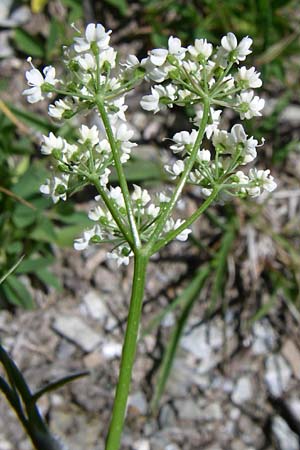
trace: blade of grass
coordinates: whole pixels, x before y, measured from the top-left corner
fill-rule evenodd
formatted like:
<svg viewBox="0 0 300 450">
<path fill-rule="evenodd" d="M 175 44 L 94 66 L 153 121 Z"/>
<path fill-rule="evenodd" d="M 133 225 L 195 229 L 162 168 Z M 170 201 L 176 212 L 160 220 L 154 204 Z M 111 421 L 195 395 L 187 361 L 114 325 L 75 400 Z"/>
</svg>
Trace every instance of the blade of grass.
<svg viewBox="0 0 300 450">
<path fill-rule="evenodd" d="M 206 267 L 199 269 L 191 283 L 176 300 L 176 305 L 178 305 L 178 299 L 180 299 L 180 303 L 182 307 L 182 311 L 172 332 L 164 353 L 157 383 L 155 386 L 155 390 L 153 399 L 151 403 L 151 409 L 154 415 L 157 411 L 160 399 L 163 393 L 172 367 L 179 341 L 188 318 L 193 306 L 199 295 L 209 274 L 209 268 L 207 265 Z"/>
<path fill-rule="evenodd" d="M 50 383 L 37 391 L 37 392 L 32 395 L 32 400 L 35 404 L 36 403 L 38 399 L 46 393 L 50 392 L 59 388 L 70 382 L 71 382 L 85 376 L 89 375 L 91 373 L 88 371 L 81 371 L 73 374 L 68 375 Z"/>
<path fill-rule="evenodd" d="M 16 263 L 10 268 L 8 272 L 3 275 L 0 279 L 0 285 L 5 281 L 7 277 L 13 273 L 20 264 L 24 258 L 25 256 L 26 255 L 22 255 Z"/>
</svg>

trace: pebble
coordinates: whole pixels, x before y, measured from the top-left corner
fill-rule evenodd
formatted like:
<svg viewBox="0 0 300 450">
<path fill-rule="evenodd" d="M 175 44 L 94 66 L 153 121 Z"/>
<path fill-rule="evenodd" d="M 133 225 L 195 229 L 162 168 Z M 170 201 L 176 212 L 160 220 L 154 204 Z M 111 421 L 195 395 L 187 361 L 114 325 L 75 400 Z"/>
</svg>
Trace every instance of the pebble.
<svg viewBox="0 0 300 450">
<path fill-rule="evenodd" d="M 259 322 L 255 322 L 252 328 L 253 334 L 252 352 L 257 355 L 264 354 L 274 349 L 276 343 L 276 339 L 274 331 L 268 320 L 264 320 Z"/>
<path fill-rule="evenodd" d="M 109 360 L 118 357 L 120 357 L 122 352 L 122 344 L 114 341 L 107 341 L 109 342 L 105 342 L 102 347 L 102 353 L 105 358 Z"/>
<path fill-rule="evenodd" d="M 58 316 L 53 324 L 54 330 L 61 335 L 66 338 L 73 342 L 83 350 L 87 352 L 91 352 L 95 347 L 101 343 L 102 337 L 91 328 L 77 316 Z"/>
<path fill-rule="evenodd" d="M 133 409 L 138 410 L 141 415 L 146 415 L 148 408 L 148 406 L 146 398 L 143 392 L 142 391 L 138 391 L 129 396 L 128 405 L 128 407 L 135 408 Z"/>
<path fill-rule="evenodd" d="M 133 445 L 133 450 L 150 450 L 150 445 L 149 441 L 145 439 L 143 439 L 136 441 Z"/>
<path fill-rule="evenodd" d="M 231 397 L 232 401 L 237 405 L 241 405 L 251 399 L 253 395 L 253 389 L 251 381 L 249 377 L 245 376 L 239 378 L 237 382 L 236 386 Z"/>
<path fill-rule="evenodd" d="M 99 295 L 98 291 L 93 290 L 89 290 L 85 295 L 83 299 L 83 304 L 81 309 L 88 315 L 93 318 L 100 321 L 100 322 L 104 322 L 106 317 L 108 313 L 106 305 Z"/>
<path fill-rule="evenodd" d="M 278 444 L 280 450 L 299 450 L 299 441 L 298 437 L 290 428 L 283 418 L 279 416 L 275 416 L 272 421 L 272 431 Z"/>
<path fill-rule="evenodd" d="M 279 397 L 286 390 L 290 380 L 292 373 L 291 369 L 283 357 L 279 354 L 273 354 L 268 356 L 266 360 L 266 366 L 265 381 L 269 390 L 274 397 Z"/>
</svg>

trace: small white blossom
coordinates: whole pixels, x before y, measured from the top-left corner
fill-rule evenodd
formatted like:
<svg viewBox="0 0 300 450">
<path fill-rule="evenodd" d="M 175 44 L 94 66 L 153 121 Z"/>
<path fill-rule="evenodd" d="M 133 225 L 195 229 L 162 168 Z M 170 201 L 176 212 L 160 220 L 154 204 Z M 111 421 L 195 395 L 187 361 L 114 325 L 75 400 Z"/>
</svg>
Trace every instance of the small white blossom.
<svg viewBox="0 0 300 450">
<path fill-rule="evenodd" d="M 81 251 L 86 249 L 89 245 L 91 239 L 95 236 L 99 237 L 101 239 L 102 237 L 100 227 L 96 224 L 94 227 L 89 230 L 84 231 L 83 236 L 80 238 L 75 239 L 74 244 L 74 249 L 78 251 Z"/>
<path fill-rule="evenodd" d="M 49 109 L 48 110 L 49 116 L 50 116 L 56 119 L 60 120 L 63 118 L 63 114 L 67 111 L 72 111 L 72 107 L 70 101 L 60 99 L 56 101 L 55 100 L 54 105 L 49 105 Z"/>
<path fill-rule="evenodd" d="M 133 257 L 133 252 L 125 245 L 121 245 L 123 246 L 119 246 L 109 253 L 107 253 L 107 257 L 117 262 L 118 267 L 121 265 L 128 265 L 130 261 L 130 257 Z"/>
<path fill-rule="evenodd" d="M 196 140 L 198 133 L 196 129 L 193 129 L 190 133 L 187 131 L 182 131 L 175 134 L 172 139 L 175 143 L 176 144 L 171 145 L 170 148 L 174 153 L 178 153 L 182 151 L 187 147 L 191 148 L 194 144 Z"/>
<path fill-rule="evenodd" d="M 151 89 L 152 94 L 150 95 L 143 96 L 140 103 L 143 109 L 148 111 L 152 111 L 155 113 L 159 111 L 159 110 L 163 110 L 167 108 L 165 104 L 161 103 L 161 99 L 164 98 L 168 102 L 168 106 L 172 106 L 172 102 L 175 100 L 176 88 L 171 84 L 166 86 L 156 85 L 153 87 Z"/>
<path fill-rule="evenodd" d="M 60 200 L 61 200 L 65 201 L 67 197 L 67 192 L 69 176 L 68 174 L 62 174 L 61 177 L 55 176 L 53 178 L 49 179 L 46 180 L 45 184 L 40 186 L 40 192 L 48 196 L 51 196 L 53 202 L 56 203 Z"/>
<path fill-rule="evenodd" d="M 151 198 L 147 190 L 146 189 L 142 189 L 140 186 L 133 184 L 134 190 L 131 196 L 132 200 L 133 200 L 140 203 L 143 207 L 144 206 L 151 200 Z"/>
<path fill-rule="evenodd" d="M 74 40 L 75 41 L 74 48 L 77 53 L 85 52 L 91 49 L 91 44 L 96 43 L 99 49 L 102 50 L 107 48 L 109 43 L 111 30 L 106 32 L 104 27 L 100 24 L 95 24 L 91 23 L 87 25 L 85 32 L 85 38 L 79 37 L 75 37 Z"/>
<path fill-rule="evenodd" d="M 178 59 L 181 60 L 184 58 L 186 51 L 187 50 L 183 47 L 181 47 L 181 40 L 178 38 L 171 36 L 170 36 L 168 40 L 168 48 L 169 54 L 173 55 L 174 56 Z"/>
<path fill-rule="evenodd" d="M 248 188 L 247 191 L 250 196 L 254 197 L 259 196 L 262 192 L 264 190 L 271 192 L 276 189 L 277 185 L 275 181 L 274 180 L 273 176 L 270 175 L 270 170 L 260 170 L 255 168 L 251 168 L 249 172 L 249 180 L 251 184 L 251 182 L 254 184 L 252 188 Z"/>
<path fill-rule="evenodd" d="M 31 57 L 26 60 L 31 64 L 32 68 L 31 70 L 27 71 L 25 75 L 30 88 L 23 91 L 23 95 L 26 95 L 29 103 L 35 103 L 44 99 L 45 95 L 49 96 L 50 93 L 46 94 L 41 91 L 43 86 L 46 83 L 53 86 L 59 81 L 55 77 L 55 68 L 51 66 L 48 66 L 43 69 L 43 74 L 37 69 L 33 66 L 31 62 Z"/>
<path fill-rule="evenodd" d="M 212 106 L 210 109 L 210 123 L 207 125 L 205 130 L 207 138 L 210 139 L 214 131 L 218 129 L 220 123 L 220 119 L 222 111 L 220 110 L 215 110 Z M 203 109 L 202 105 L 199 105 L 196 112 L 196 116 L 194 120 L 195 123 L 199 123 L 202 119 L 203 115 Z"/>
<path fill-rule="evenodd" d="M 222 38 L 221 42 L 221 46 L 222 56 L 228 57 L 230 55 L 238 61 L 244 61 L 248 55 L 252 52 L 250 49 L 253 41 L 248 36 L 242 39 L 242 41 L 238 44 L 236 37 L 231 31 L 227 35 Z"/>
<path fill-rule="evenodd" d="M 102 187 L 106 187 L 108 183 L 109 179 L 109 176 L 111 172 L 111 170 L 107 168 L 106 167 L 104 171 L 102 175 L 101 173 L 100 180 L 100 184 Z"/>
<path fill-rule="evenodd" d="M 82 125 L 79 131 L 80 132 L 80 136 L 79 143 L 85 145 L 89 144 L 93 147 L 99 143 L 99 131 L 96 125 L 94 125 L 90 128 L 85 125 Z"/>
<path fill-rule="evenodd" d="M 123 195 L 120 187 L 118 186 L 116 187 L 110 187 L 109 195 L 112 200 L 114 200 L 119 207 L 125 207 L 125 204 Z"/>
<path fill-rule="evenodd" d="M 206 39 L 195 39 L 194 46 L 190 45 L 189 47 L 188 45 L 188 50 L 191 55 L 195 57 L 201 57 L 205 59 L 206 60 L 211 56 L 213 49 L 212 43 L 208 43 Z"/>
<path fill-rule="evenodd" d="M 252 68 L 248 69 L 244 66 L 240 68 L 239 68 L 237 73 L 235 77 L 235 79 L 237 83 L 242 89 L 257 88 L 261 87 L 262 85 L 262 81 L 260 78 L 260 73 L 255 72 L 255 67 L 250 67 Z"/>
<path fill-rule="evenodd" d="M 150 217 L 156 218 L 158 215 L 160 211 L 160 207 L 158 206 L 153 205 L 155 204 L 151 204 L 147 207 L 146 211 L 147 215 L 152 216 Z"/>
<path fill-rule="evenodd" d="M 243 158 L 242 164 L 246 164 L 252 161 L 256 158 L 257 154 L 256 148 L 259 142 L 252 137 L 248 139 L 243 127 L 241 124 L 235 124 L 232 128 L 230 133 L 228 136 L 228 145 L 235 148 L 239 148 L 240 153 Z"/>
<path fill-rule="evenodd" d="M 185 167 L 184 162 L 183 160 L 178 160 L 171 166 L 167 165 L 165 166 L 165 170 L 172 175 L 172 179 L 174 179 L 178 176 L 183 172 Z"/>
<path fill-rule="evenodd" d="M 41 153 L 45 155 L 50 155 L 54 149 L 58 150 L 63 151 L 65 144 L 65 140 L 60 137 L 61 136 L 57 137 L 52 133 L 54 132 L 50 132 L 48 136 L 43 135 L 43 143 L 41 147 Z"/>
<path fill-rule="evenodd" d="M 203 149 L 198 151 L 197 156 L 198 161 L 203 162 L 209 162 L 211 159 L 211 154 L 209 150 Z"/>
<path fill-rule="evenodd" d="M 254 95 L 254 90 L 249 91 L 241 92 L 241 94 L 237 96 L 237 108 L 240 114 L 241 119 L 250 119 L 255 116 L 260 116 L 262 115 L 260 111 L 264 108 L 265 100 Z"/>
</svg>

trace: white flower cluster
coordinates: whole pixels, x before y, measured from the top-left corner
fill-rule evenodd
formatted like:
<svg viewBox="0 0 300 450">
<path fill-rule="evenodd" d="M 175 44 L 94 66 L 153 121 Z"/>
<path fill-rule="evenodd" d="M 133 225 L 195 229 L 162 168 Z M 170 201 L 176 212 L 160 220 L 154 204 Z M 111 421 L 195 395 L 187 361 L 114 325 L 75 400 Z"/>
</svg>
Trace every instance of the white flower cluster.
<svg viewBox="0 0 300 450">
<path fill-rule="evenodd" d="M 47 180 L 40 188 L 43 193 L 52 197 L 54 203 L 66 199 L 68 195 L 88 183 L 94 184 L 100 195 L 96 197 L 97 204 L 88 216 L 96 224 L 76 240 L 74 245 L 77 250 L 83 250 L 93 243 L 110 242 L 114 244 L 113 251 L 108 255 L 120 264 L 127 264 L 137 241 L 142 245 L 155 240 L 168 241 L 173 237 L 184 242 L 191 231 L 186 227 L 184 220 L 172 218 L 172 211 L 179 199 L 185 182 L 189 182 L 200 186 L 204 196 L 212 195 L 211 200 L 222 190 L 231 195 L 256 197 L 264 191 L 274 191 L 276 184 L 269 170 L 258 170 L 252 167 L 246 174 L 240 167 L 252 162 L 257 156 L 258 141 L 253 137 L 248 137 L 242 125 L 235 124 L 230 132 L 220 129 L 222 107 L 231 108 L 239 114 L 241 120 L 260 116 L 265 101 L 254 94 L 254 89 L 259 88 L 262 82 L 254 67 L 239 66 L 251 52 L 252 40 L 247 36 L 239 42 L 232 32 L 222 38 L 220 46 L 215 49 L 206 39 L 196 39 L 194 44 L 185 48 L 177 37 L 169 37 L 167 49 L 160 48 L 149 51 L 148 56 L 140 61 L 133 55 L 129 55 L 126 61 L 117 65 L 117 52 L 109 45 L 111 31 L 106 31 L 102 24 L 89 24 L 84 33 L 76 36 L 72 45 L 65 49 L 64 62 L 68 70 L 64 80 L 57 79 L 54 66 L 45 67 L 42 72 L 33 66 L 25 73 L 30 88 L 23 91 L 31 104 L 55 95 L 59 97 L 49 106 L 49 114 L 55 121 L 62 121 L 93 109 L 100 115 L 103 127 L 81 125 L 76 142 L 70 142 L 66 139 L 53 133 L 43 137 L 41 152 L 52 157 L 54 170 L 52 178 Z M 143 79 L 155 83 L 151 88 L 151 93 L 141 99 L 141 108 L 154 113 L 176 106 L 194 105 L 193 130 L 175 133 L 171 147 L 174 157 L 165 167 L 172 180 L 181 179 L 170 198 L 161 192 L 152 202 L 147 190 L 135 185 L 130 194 L 122 166 L 130 157 L 131 150 L 136 144 L 132 142 L 133 132 L 126 123 L 126 113 L 125 95 Z M 109 182 L 112 166 L 117 173 L 120 186 L 112 187 Z M 211 141 L 202 144 L 203 137 Z"/>
<path fill-rule="evenodd" d="M 254 95 L 254 89 L 262 85 L 260 74 L 256 72 L 254 66 L 248 69 L 244 66 L 237 69 L 232 76 L 230 73 L 232 66 L 245 60 L 251 52 L 252 39 L 246 37 L 238 44 L 236 37 L 233 33 L 229 33 L 221 39 L 221 46 L 214 50 L 212 44 L 208 43 L 206 39 L 196 39 L 194 43 L 186 48 L 182 47 L 179 38 L 170 37 L 168 43 L 168 49 L 155 49 L 150 51 L 148 57 L 141 61 L 141 66 L 146 70 L 146 79 L 159 83 L 151 87 L 151 94 L 143 97 L 141 101 L 142 108 L 148 111 L 158 112 L 174 105 L 197 104 L 202 103 L 203 95 L 210 96 L 211 105 L 229 106 L 240 114 L 241 119 L 249 119 L 255 116 L 260 116 L 264 105 L 264 100 Z M 212 123 L 219 118 L 221 111 L 217 112 L 215 117 L 212 110 Z M 211 125 L 208 125 L 208 137 L 211 129 Z"/>
<path fill-rule="evenodd" d="M 89 213 L 89 219 L 97 223 L 90 229 L 85 231 L 82 237 L 76 239 L 74 246 L 76 250 L 85 250 L 90 244 L 97 243 L 110 242 L 114 244 L 114 248 L 112 252 L 108 253 L 108 257 L 115 260 L 119 266 L 120 264 L 128 265 L 130 258 L 133 254 L 128 244 L 124 239 L 120 232 L 118 225 L 115 221 L 111 213 L 103 203 L 100 196 L 95 196 L 97 204 Z M 133 185 L 134 188 L 131 194 L 131 198 L 133 206 L 133 210 L 142 242 L 147 242 L 155 226 L 156 220 L 159 216 L 162 208 L 171 199 L 161 191 L 152 202 L 149 192 L 137 185 Z M 124 199 L 121 189 L 118 185 L 107 190 L 107 195 L 118 210 L 119 214 L 119 219 L 126 224 L 126 211 Z M 184 221 L 177 219 L 169 218 L 164 229 L 159 237 L 162 237 L 172 230 L 176 230 Z M 186 241 L 191 230 L 186 229 L 177 235 L 176 239 L 180 241 Z"/>
<path fill-rule="evenodd" d="M 114 161 L 110 145 L 104 132 L 100 132 L 95 125 L 90 128 L 83 124 L 79 131 L 79 135 L 76 143 L 70 143 L 65 139 L 50 132 L 49 136 L 43 136 L 43 142 L 41 148 L 42 155 L 52 155 L 59 173 L 55 174 L 53 178 L 46 180 L 46 184 L 41 186 L 41 192 L 52 197 L 53 203 L 67 199 L 68 185 L 74 185 L 74 181 L 85 176 L 86 168 L 92 166 L 99 178 L 100 185 L 104 188 L 108 183 L 111 171 L 109 167 L 114 165 Z M 112 127 L 114 138 L 118 146 L 120 153 L 120 162 L 124 163 L 129 159 L 131 148 L 138 145 L 130 141 L 133 135 L 133 130 L 129 129 L 126 123 L 122 123 L 119 127 Z"/>
<path fill-rule="evenodd" d="M 248 138 L 241 124 L 237 124 L 232 127 L 230 132 L 223 130 L 215 129 L 212 135 L 213 150 L 198 148 L 197 156 L 194 167 L 189 176 L 190 182 L 200 186 L 204 195 L 209 196 L 215 186 L 222 180 L 225 190 L 229 193 L 243 197 L 247 195 L 254 197 L 261 195 L 264 190 L 271 192 L 276 188 L 276 184 L 269 170 L 262 170 L 250 169 L 248 175 L 237 168 L 253 161 L 257 155 L 257 147 L 259 147 L 258 141 L 252 137 Z M 170 174 L 172 179 L 176 179 L 185 170 L 185 162 L 188 158 L 194 146 L 197 136 L 197 130 L 193 129 L 190 133 L 186 131 L 176 133 L 173 137 L 174 144 L 170 146 L 171 150 L 177 155 L 181 152 L 183 159 L 177 159 L 172 165 L 165 165 L 166 171 Z"/>
</svg>

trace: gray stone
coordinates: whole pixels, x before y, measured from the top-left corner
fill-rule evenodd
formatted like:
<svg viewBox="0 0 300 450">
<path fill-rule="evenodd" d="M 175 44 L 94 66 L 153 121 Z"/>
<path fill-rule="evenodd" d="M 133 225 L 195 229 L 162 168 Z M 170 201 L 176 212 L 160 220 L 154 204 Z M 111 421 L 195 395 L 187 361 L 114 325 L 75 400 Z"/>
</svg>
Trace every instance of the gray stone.
<svg viewBox="0 0 300 450">
<path fill-rule="evenodd" d="M 201 411 L 198 405 L 192 400 L 178 400 L 175 402 L 175 406 L 178 412 L 180 419 L 185 420 L 197 420 L 201 418 Z"/>
<path fill-rule="evenodd" d="M 265 354 L 269 352 L 274 349 L 276 343 L 276 339 L 274 331 L 268 320 L 264 320 L 259 322 L 255 322 L 252 328 L 253 334 L 253 338 L 252 349 L 253 353 L 258 355 L 261 354 Z"/>
<path fill-rule="evenodd" d="M 272 421 L 272 431 L 278 444 L 280 450 L 299 450 L 299 440 L 297 435 L 293 432 L 285 421 L 279 416 L 275 416 Z"/>
<path fill-rule="evenodd" d="M 118 357 L 120 357 L 122 352 L 122 344 L 112 340 L 104 343 L 102 347 L 102 353 L 104 357 L 105 358 L 109 360 Z"/>
<path fill-rule="evenodd" d="M 98 320 L 103 323 L 108 313 L 106 305 L 100 296 L 98 292 L 94 290 L 89 290 L 86 294 L 83 299 L 83 307 L 82 309 L 91 317 Z"/>
<path fill-rule="evenodd" d="M 291 369 L 283 357 L 279 354 L 272 354 L 267 358 L 266 362 L 266 366 L 265 381 L 269 390 L 274 396 L 278 397 L 286 390 L 290 380 L 292 373 Z"/>
<path fill-rule="evenodd" d="M 92 329 L 84 322 L 79 317 L 73 316 L 59 316 L 55 321 L 53 325 L 54 330 L 66 338 L 73 342 L 85 351 L 90 352 L 102 341 L 102 337 L 98 334 Z"/>
<path fill-rule="evenodd" d="M 138 410 L 140 414 L 145 415 L 146 415 L 148 408 L 148 406 L 146 398 L 143 392 L 139 391 L 136 392 L 129 396 L 128 405 L 129 407 L 133 407 L 134 409 Z"/>
<path fill-rule="evenodd" d="M 251 381 L 249 377 L 245 376 L 244 376 L 240 378 L 239 378 L 236 385 L 231 398 L 234 403 L 240 405 L 246 402 L 252 398 L 253 393 L 253 389 Z"/>
</svg>

